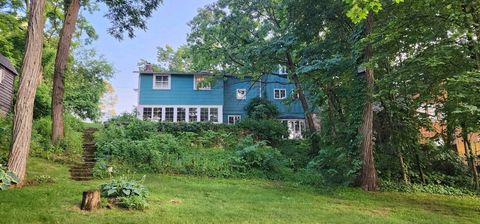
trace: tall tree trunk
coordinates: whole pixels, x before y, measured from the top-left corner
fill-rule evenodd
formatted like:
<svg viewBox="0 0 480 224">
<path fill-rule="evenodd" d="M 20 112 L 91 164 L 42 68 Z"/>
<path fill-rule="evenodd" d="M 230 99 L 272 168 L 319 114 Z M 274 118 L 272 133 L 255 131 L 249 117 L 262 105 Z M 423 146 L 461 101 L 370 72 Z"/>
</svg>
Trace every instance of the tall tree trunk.
<svg viewBox="0 0 480 224">
<path fill-rule="evenodd" d="M 367 93 L 366 100 L 363 110 L 362 121 L 360 132 L 362 136 L 361 148 L 362 168 L 360 178 L 360 184 L 362 189 L 366 191 L 374 191 L 378 190 L 377 177 L 375 166 L 373 151 L 373 102 L 374 80 L 374 72 L 372 68 L 368 68 L 365 75 L 366 77 L 366 95 Z M 372 33 L 373 27 L 373 12 L 370 12 L 367 18 L 366 27 L 366 34 L 367 36 Z M 368 44 L 365 50 L 365 61 L 369 61 L 373 57 L 373 52 L 371 44 Z"/>
<path fill-rule="evenodd" d="M 25 180 L 27 160 L 30 146 L 32 126 L 34 101 L 37 88 L 42 78 L 42 70 L 41 66 L 43 39 L 44 19 L 44 14 L 45 0 L 36 0 L 31 2 L 27 35 L 27 39 L 21 74 L 19 88 L 17 94 L 14 115 L 11 151 L 9 155 L 8 166 L 9 170 L 13 171 L 19 178 L 19 183 L 17 186 L 21 187 Z"/>
<path fill-rule="evenodd" d="M 72 40 L 73 33 L 74 33 L 80 7 L 80 0 L 72 0 L 69 5 L 65 17 L 63 27 L 60 34 L 60 38 L 57 49 L 54 71 L 52 99 L 52 142 L 55 144 L 64 137 L 64 77 Z"/>
<path fill-rule="evenodd" d="M 297 74 L 296 73 L 296 69 L 295 64 L 292 57 L 290 53 L 286 53 L 287 60 L 287 64 L 292 81 L 294 82 L 295 88 L 298 94 L 300 102 L 301 102 L 302 108 L 304 111 L 307 123 L 307 127 L 311 133 L 315 133 L 319 131 L 315 124 L 314 118 L 314 114 L 310 111 L 309 106 L 307 101 Z"/>
<path fill-rule="evenodd" d="M 471 145 L 469 140 L 468 137 L 468 133 L 462 135 L 463 139 L 465 150 L 466 157 L 471 170 L 473 182 L 475 189 L 478 190 L 480 189 L 480 186 L 478 174 L 476 167 L 476 162 L 475 155 L 473 152 L 473 151 L 470 146 Z"/>
<path fill-rule="evenodd" d="M 426 184 L 426 178 L 422 167 L 421 164 L 420 156 L 418 151 L 417 149 L 415 156 L 416 156 L 416 160 L 417 166 L 418 167 L 421 178 L 423 184 Z"/>
<path fill-rule="evenodd" d="M 402 152 L 398 153 L 401 169 L 403 179 L 404 183 L 408 185 L 410 182 L 409 183 L 408 171 L 405 163 L 404 160 L 403 154 L 401 153 Z"/>
</svg>

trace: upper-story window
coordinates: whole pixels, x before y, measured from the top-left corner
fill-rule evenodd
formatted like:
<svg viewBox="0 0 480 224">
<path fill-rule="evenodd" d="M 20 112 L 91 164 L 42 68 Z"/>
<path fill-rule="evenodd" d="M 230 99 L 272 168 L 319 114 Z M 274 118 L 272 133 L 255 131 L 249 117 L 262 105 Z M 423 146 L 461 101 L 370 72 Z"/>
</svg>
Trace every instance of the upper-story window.
<svg viewBox="0 0 480 224">
<path fill-rule="evenodd" d="M 279 65 L 278 72 L 280 74 L 287 74 L 287 66 L 283 65 Z"/>
<path fill-rule="evenodd" d="M 194 78 L 194 89 L 197 90 L 209 90 L 211 89 L 211 85 L 208 83 L 206 81 L 205 75 L 195 75 Z"/>
<path fill-rule="evenodd" d="M 286 89 L 274 89 L 274 99 L 285 99 L 286 97 Z"/>
<path fill-rule="evenodd" d="M 170 89 L 171 85 L 171 79 L 170 75 L 153 75 L 154 82 L 153 85 L 153 89 Z"/>
<path fill-rule="evenodd" d="M 236 99 L 239 100 L 245 100 L 246 98 L 246 89 L 236 89 Z"/>
</svg>

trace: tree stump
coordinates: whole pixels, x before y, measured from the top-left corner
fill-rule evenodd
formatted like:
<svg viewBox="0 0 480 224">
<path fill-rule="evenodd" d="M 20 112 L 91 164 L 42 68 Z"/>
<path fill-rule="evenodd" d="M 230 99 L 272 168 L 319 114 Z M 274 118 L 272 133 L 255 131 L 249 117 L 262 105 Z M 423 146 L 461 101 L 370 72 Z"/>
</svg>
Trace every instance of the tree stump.
<svg viewBox="0 0 480 224">
<path fill-rule="evenodd" d="M 90 211 L 95 210 L 100 207 L 100 192 L 97 190 L 93 190 L 89 191 L 83 192 L 83 196 L 82 200 L 81 209 L 82 210 Z"/>
</svg>

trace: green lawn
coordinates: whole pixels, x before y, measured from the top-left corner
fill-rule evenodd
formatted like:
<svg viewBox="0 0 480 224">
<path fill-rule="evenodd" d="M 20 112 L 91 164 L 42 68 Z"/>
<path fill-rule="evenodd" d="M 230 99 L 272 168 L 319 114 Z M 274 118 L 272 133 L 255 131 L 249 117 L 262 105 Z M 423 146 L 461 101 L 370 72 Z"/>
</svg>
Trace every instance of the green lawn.
<svg viewBox="0 0 480 224">
<path fill-rule="evenodd" d="M 480 223 L 480 199 L 472 197 L 458 197 L 424 194 L 384 193 L 367 193 L 351 188 L 331 190 L 295 186 L 291 184 L 259 180 L 215 179 L 181 176 L 148 175 L 146 185 L 151 192 L 149 200 L 150 208 L 142 212 L 121 210 L 123 209 L 102 210 L 90 213 L 79 211 L 79 206 L 82 191 L 95 188 L 105 181 L 77 182 L 69 180 L 67 167 L 35 158 L 30 160 L 28 173 L 29 177 L 47 174 L 56 178 L 58 183 L 40 185 L 0 192 L 0 223 L 150 223 Z"/>
</svg>

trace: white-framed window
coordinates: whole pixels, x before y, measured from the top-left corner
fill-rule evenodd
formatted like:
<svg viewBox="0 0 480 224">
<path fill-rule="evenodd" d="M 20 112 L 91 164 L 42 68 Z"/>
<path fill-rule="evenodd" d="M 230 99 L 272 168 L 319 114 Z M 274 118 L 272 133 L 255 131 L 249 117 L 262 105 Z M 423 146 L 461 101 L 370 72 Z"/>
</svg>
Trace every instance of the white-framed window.
<svg viewBox="0 0 480 224">
<path fill-rule="evenodd" d="M 209 108 L 200 108 L 200 121 L 208 121 L 209 119 Z"/>
<path fill-rule="evenodd" d="M 189 108 L 189 121 L 192 122 L 196 122 L 198 118 L 197 108 Z"/>
<path fill-rule="evenodd" d="M 174 120 L 174 108 L 172 107 L 166 107 L 165 110 L 165 121 L 173 122 Z"/>
<path fill-rule="evenodd" d="M 186 108 L 178 107 L 177 110 L 177 122 L 182 122 L 186 121 Z"/>
<path fill-rule="evenodd" d="M 160 108 L 156 107 L 158 108 L 153 108 L 153 115 L 152 119 L 155 120 L 162 120 L 162 110 L 161 106 Z"/>
<path fill-rule="evenodd" d="M 212 122 L 218 122 L 218 108 L 210 108 L 209 121 Z"/>
<path fill-rule="evenodd" d="M 285 99 L 286 97 L 286 89 L 274 89 L 274 99 Z"/>
<path fill-rule="evenodd" d="M 194 75 L 194 89 L 197 90 L 211 90 L 211 85 L 208 83 L 206 83 L 205 75 Z"/>
<path fill-rule="evenodd" d="M 5 72 L 0 66 L 0 84 L 2 84 L 4 79 L 5 73 Z"/>
<path fill-rule="evenodd" d="M 239 100 L 244 100 L 246 99 L 246 95 L 247 95 L 246 89 L 236 89 L 236 99 Z"/>
<path fill-rule="evenodd" d="M 160 75 L 153 75 L 153 89 L 170 89 L 171 87 L 171 76 L 169 75 L 164 75 L 158 74 Z"/>
<path fill-rule="evenodd" d="M 153 120 L 165 122 L 195 122 L 200 121 L 204 122 L 223 123 L 222 114 L 223 108 L 219 105 L 153 105 L 146 105 L 140 107 L 140 112 L 138 115 L 139 119 L 149 120 Z"/>
<path fill-rule="evenodd" d="M 289 139 L 298 139 L 303 137 L 302 133 L 306 130 L 305 124 L 305 120 L 301 119 L 286 119 L 281 121 L 286 124 L 287 124 L 289 133 Z"/>
<path fill-rule="evenodd" d="M 228 124 L 234 124 L 240 120 L 241 118 L 241 116 L 239 115 L 228 115 Z"/>
<path fill-rule="evenodd" d="M 287 74 L 287 66 L 283 65 L 278 65 L 279 69 L 278 67 L 278 73 L 281 74 Z"/>
<path fill-rule="evenodd" d="M 150 107 L 144 107 L 143 110 L 143 116 L 142 116 L 144 120 L 151 119 L 152 117 L 152 108 Z"/>
</svg>

